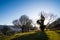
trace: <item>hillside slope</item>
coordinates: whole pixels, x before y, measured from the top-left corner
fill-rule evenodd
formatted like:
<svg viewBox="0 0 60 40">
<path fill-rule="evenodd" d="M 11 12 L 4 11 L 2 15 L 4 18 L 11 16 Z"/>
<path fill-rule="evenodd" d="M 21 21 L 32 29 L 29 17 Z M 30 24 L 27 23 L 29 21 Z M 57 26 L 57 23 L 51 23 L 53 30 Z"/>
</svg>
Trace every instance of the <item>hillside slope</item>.
<svg viewBox="0 0 60 40">
<path fill-rule="evenodd" d="M 0 40 L 60 40 L 60 30 L 59 31 L 45 31 L 45 32 L 35 32 L 35 31 L 32 31 L 32 32 L 19 33 L 11 36 L 13 36 L 5 37 L 4 39 L 3 37 L 0 37 Z M 2 39 L 3 38 L 3 39 Z"/>
</svg>

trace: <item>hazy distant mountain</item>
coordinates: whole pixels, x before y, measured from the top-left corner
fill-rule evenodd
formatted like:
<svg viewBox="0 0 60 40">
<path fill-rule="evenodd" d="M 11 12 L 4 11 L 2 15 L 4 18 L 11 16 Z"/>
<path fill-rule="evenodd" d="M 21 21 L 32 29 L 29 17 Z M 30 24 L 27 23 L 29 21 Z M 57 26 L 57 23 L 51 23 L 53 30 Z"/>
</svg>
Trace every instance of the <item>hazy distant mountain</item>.
<svg viewBox="0 0 60 40">
<path fill-rule="evenodd" d="M 12 31 L 19 32 L 22 30 L 20 29 L 22 28 L 11 25 L 0 25 L 0 30 L 4 28 L 5 27 Z"/>
</svg>

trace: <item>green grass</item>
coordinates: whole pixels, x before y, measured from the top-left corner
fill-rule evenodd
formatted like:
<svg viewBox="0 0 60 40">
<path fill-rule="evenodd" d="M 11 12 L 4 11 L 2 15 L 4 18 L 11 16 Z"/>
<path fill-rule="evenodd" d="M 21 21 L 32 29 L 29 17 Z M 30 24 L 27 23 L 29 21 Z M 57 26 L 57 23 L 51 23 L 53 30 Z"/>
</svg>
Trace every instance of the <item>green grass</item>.
<svg viewBox="0 0 60 40">
<path fill-rule="evenodd" d="M 58 32 L 52 31 L 47 31 L 46 34 L 48 35 L 49 39 L 50 40 L 60 40 L 60 34 L 56 33 Z"/>
<path fill-rule="evenodd" d="M 54 30 L 56 31 L 51 31 L 39 32 L 34 31 L 22 33 L 15 34 L 11 36 L 0 36 L 0 40 L 60 40 L 60 30 Z"/>
</svg>

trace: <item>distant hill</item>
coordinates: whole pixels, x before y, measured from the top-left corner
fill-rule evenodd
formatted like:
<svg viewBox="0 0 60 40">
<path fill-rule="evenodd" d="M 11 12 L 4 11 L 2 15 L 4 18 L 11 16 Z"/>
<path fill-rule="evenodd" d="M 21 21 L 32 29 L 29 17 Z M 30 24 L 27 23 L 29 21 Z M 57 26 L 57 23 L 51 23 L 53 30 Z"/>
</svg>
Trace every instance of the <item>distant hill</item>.
<svg viewBox="0 0 60 40">
<path fill-rule="evenodd" d="M 22 28 L 11 25 L 0 25 L 0 31 L 5 27 L 10 30 L 7 31 L 11 30 L 10 31 L 20 32 L 22 30 L 20 29 Z"/>
<path fill-rule="evenodd" d="M 48 27 L 50 29 L 52 29 L 57 30 L 55 29 L 59 30 L 60 28 L 60 18 L 58 18 L 58 19 L 51 23 Z"/>
</svg>

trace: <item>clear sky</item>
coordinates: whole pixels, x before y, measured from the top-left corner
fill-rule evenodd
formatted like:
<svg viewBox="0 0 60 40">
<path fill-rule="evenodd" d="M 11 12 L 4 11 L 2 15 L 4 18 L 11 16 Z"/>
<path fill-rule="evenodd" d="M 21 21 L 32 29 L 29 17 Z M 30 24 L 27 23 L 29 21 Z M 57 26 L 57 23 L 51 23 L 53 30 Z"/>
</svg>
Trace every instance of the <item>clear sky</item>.
<svg viewBox="0 0 60 40">
<path fill-rule="evenodd" d="M 0 25 L 12 25 L 12 21 L 16 19 L 19 19 L 21 15 L 25 15 L 24 14 L 28 16 L 29 16 L 29 18 L 34 20 L 38 19 L 38 14 L 42 11 L 44 11 L 48 13 L 52 13 L 56 15 L 58 16 L 56 17 L 60 17 L 60 0 L 0 0 Z"/>
</svg>

